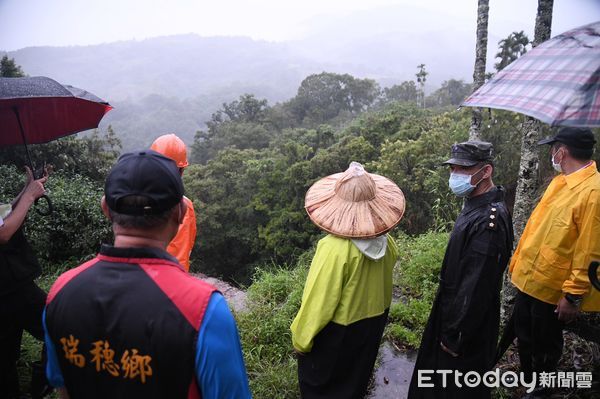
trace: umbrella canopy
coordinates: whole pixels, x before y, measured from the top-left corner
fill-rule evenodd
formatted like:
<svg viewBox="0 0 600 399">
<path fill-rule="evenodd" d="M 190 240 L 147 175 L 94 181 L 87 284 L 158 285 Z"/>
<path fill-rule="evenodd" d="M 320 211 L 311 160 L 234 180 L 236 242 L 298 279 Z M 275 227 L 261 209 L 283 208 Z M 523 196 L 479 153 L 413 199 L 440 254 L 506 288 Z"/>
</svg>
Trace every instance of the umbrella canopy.
<svg viewBox="0 0 600 399">
<path fill-rule="evenodd" d="M 0 78 L 0 147 L 18 144 L 36 144 L 48 142 L 54 139 L 97 127 L 100 120 L 112 108 L 107 102 L 84 90 L 74 87 L 61 84 L 47 77 L 26 77 L 24 78 Z"/>
<path fill-rule="evenodd" d="M 62 85 L 48 77 L 27 77 L 23 78 L 0 78 L 0 147 L 19 144 L 24 145 L 30 168 L 35 173 L 35 169 L 27 145 L 44 143 L 49 141 L 85 130 L 96 128 L 102 118 L 112 107 L 106 102 L 87 91 L 70 86 Z M 40 215 L 50 215 L 54 209 L 48 196 L 43 195 L 48 205 L 47 213 L 36 209 Z"/>
<path fill-rule="evenodd" d="M 513 62 L 482 86 L 463 102 L 464 106 L 496 108 L 519 112 L 533 117 L 553 126 L 600 127 L 600 21 L 571 30 L 542 43 Z"/>
</svg>

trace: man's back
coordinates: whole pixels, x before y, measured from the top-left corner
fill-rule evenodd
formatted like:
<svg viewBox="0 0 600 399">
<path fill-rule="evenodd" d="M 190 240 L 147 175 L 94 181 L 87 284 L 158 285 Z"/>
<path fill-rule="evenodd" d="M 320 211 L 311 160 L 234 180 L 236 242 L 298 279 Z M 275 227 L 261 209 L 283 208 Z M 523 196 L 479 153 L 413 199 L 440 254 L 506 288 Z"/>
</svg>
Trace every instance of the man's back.
<svg viewBox="0 0 600 399">
<path fill-rule="evenodd" d="M 222 295 L 211 286 L 188 275 L 165 249 L 176 234 L 186 212 L 180 171 L 174 161 L 152 150 L 123 153 L 106 178 L 101 209 L 113 225 L 114 246 L 104 245 L 95 259 L 60 276 L 49 293 L 44 318 L 48 358 L 48 379 L 64 398 L 186 398 L 250 398 L 250 393 L 239 338 L 235 321 Z"/>
<path fill-rule="evenodd" d="M 59 278 L 50 292 L 46 313 L 46 326 L 52 341 L 63 345 L 57 349 L 58 362 L 71 396 L 84 397 L 132 397 L 142 395 L 146 397 L 185 397 L 195 381 L 194 374 L 195 339 L 211 294 L 215 288 L 184 273 L 173 259 L 167 259 L 162 251 L 148 249 L 124 249 L 110 248 L 97 258 Z"/>
<path fill-rule="evenodd" d="M 64 274 L 56 281 L 49 295 L 45 314 L 50 370 L 49 379 L 57 386 L 65 385 L 71 398 L 130 398 L 134 397 L 155 398 L 179 398 L 206 397 L 250 397 L 235 324 L 222 297 L 212 286 L 185 273 L 174 258 L 164 251 L 150 248 L 116 248 L 104 245 L 98 257 L 83 265 Z"/>
</svg>

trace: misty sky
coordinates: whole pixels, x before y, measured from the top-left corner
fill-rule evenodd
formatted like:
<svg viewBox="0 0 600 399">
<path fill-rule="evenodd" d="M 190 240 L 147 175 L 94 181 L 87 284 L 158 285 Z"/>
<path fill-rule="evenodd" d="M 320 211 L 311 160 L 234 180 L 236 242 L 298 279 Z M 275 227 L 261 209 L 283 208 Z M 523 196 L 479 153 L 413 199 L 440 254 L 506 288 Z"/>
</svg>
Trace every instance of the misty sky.
<svg viewBox="0 0 600 399">
<path fill-rule="evenodd" d="M 477 0 L 243 0 L 107 0 L 97 1 L 75 0 L 0 0 L 0 50 L 13 51 L 24 47 L 50 45 L 54 46 L 85 45 L 186 33 L 195 33 L 205 36 L 244 36 L 271 41 L 284 41 L 314 37 L 327 30 L 329 22 L 343 20 L 345 16 L 359 16 L 380 8 L 388 8 L 391 15 L 404 16 L 402 26 L 394 23 L 392 18 L 379 24 L 370 21 L 358 30 L 380 32 L 399 30 L 425 29 L 422 22 L 427 20 L 430 26 L 448 26 L 475 29 Z M 490 0 L 490 37 L 501 38 L 516 30 L 524 30 L 532 40 L 537 0 Z M 583 24 L 600 20 L 600 0 L 554 0 L 553 35 Z M 407 22 L 406 13 L 414 17 L 414 26 Z"/>
</svg>

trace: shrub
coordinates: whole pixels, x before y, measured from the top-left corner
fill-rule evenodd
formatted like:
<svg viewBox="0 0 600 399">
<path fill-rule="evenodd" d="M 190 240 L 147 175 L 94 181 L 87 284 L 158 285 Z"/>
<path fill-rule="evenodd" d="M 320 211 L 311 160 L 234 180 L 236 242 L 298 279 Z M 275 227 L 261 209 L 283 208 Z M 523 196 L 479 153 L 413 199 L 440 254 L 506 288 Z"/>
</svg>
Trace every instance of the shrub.
<svg viewBox="0 0 600 399">
<path fill-rule="evenodd" d="M 67 262 L 72 263 L 78 263 L 97 252 L 101 243 L 110 241 L 111 233 L 110 223 L 103 214 L 100 207 L 100 200 L 103 194 L 103 186 L 81 175 L 67 176 L 60 173 L 56 173 L 51 176 L 46 185 L 51 200 L 55 210 L 50 216 L 42 216 L 31 210 L 25 223 L 26 234 L 42 265 L 46 268 L 54 268 Z M 0 202 L 8 203 L 16 196 L 24 183 L 24 173 L 18 171 L 16 167 L 0 166 Z M 41 202 L 40 207 L 45 207 L 45 203 Z"/>
</svg>

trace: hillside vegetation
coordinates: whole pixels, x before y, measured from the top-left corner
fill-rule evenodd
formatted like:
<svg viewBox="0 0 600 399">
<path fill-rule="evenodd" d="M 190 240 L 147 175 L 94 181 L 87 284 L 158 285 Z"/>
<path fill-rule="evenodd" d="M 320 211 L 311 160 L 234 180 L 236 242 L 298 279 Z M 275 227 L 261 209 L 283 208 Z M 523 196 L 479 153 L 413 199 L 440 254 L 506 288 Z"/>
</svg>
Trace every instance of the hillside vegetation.
<svg viewBox="0 0 600 399">
<path fill-rule="evenodd" d="M 191 164 L 184 173 L 185 194 L 194 201 L 198 222 L 198 237 L 192 256 L 192 270 L 219 277 L 249 287 L 249 312 L 237 315 L 252 389 L 256 398 L 297 397 L 295 364 L 290 343 L 289 326 L 299 306 L 304 281 L 315 243 L 322 234 L 308 219 L 303 207 L 305 191 L 319 178 L 345 170 L 351 161 L 362 162 L 368 171 L 384 175 L 397 183 L 406 195 L 406 214 L 394 234 L 400 248 L 401 259 L 395 273 L 396 303 L 392 307 L 386 336 L 399 346 L 413 348 L 417 346 L 435 294 L 439 269 L 449 232 L 462 204 L 447 188 L 448 170 L 440 164 L 448 157 L 452 143 L 466 140 L 471 116 L 469 110 L 456 110 L 452 103 L 465 85 L 449 82 L 428 97 L 424 108 L 415 106 L 416 87 L 411 82 L 381 89 L 376 82 L 344 74 L 322 73 L 306 77 L 299 86 L 295 97 L 271 106 L 266 99 L 247 94 L 224 104 L 206 120 L 206 128 L 195 133 L 190 153 Z M 30 212 L 26 226 L 26 232 L 44 266 L 43 286 L 47 289 L 58 273 L 94 255 L 101 242 L 111 242 L 110 227 L 99 207 L 105 175 L 123 148 L 118 132 L 110 128 L 84 137 L 68 137 L 43 145 L 32 146 L 34 159 L 54 164 L 56 171 L 47 183 L 56 211 L 50 219 Z M 509 205 L 516 180 L 520 145 L 519 126 L 523 117 L 510 112 L 484 112 L 483 138 L 494 143 L 496 154 L 494 182 L 508 187 Z M 0 202 L 10 201 L 23 183 L 24 152 L 21 148 L 0 149 Z M 577 342 L 570 349 L 593 353 L 597 348 Z M 542 162 L 541 179 L 546 180 L 553 175 L 548 162 Z M 573 354 L 567 351 L 564 360 L 573 364 Z M 37 350 L 37 345 L 29 340 L 30 351 Z M 544 151 L 543 160 L 551 156 Z"/>
</svg>

